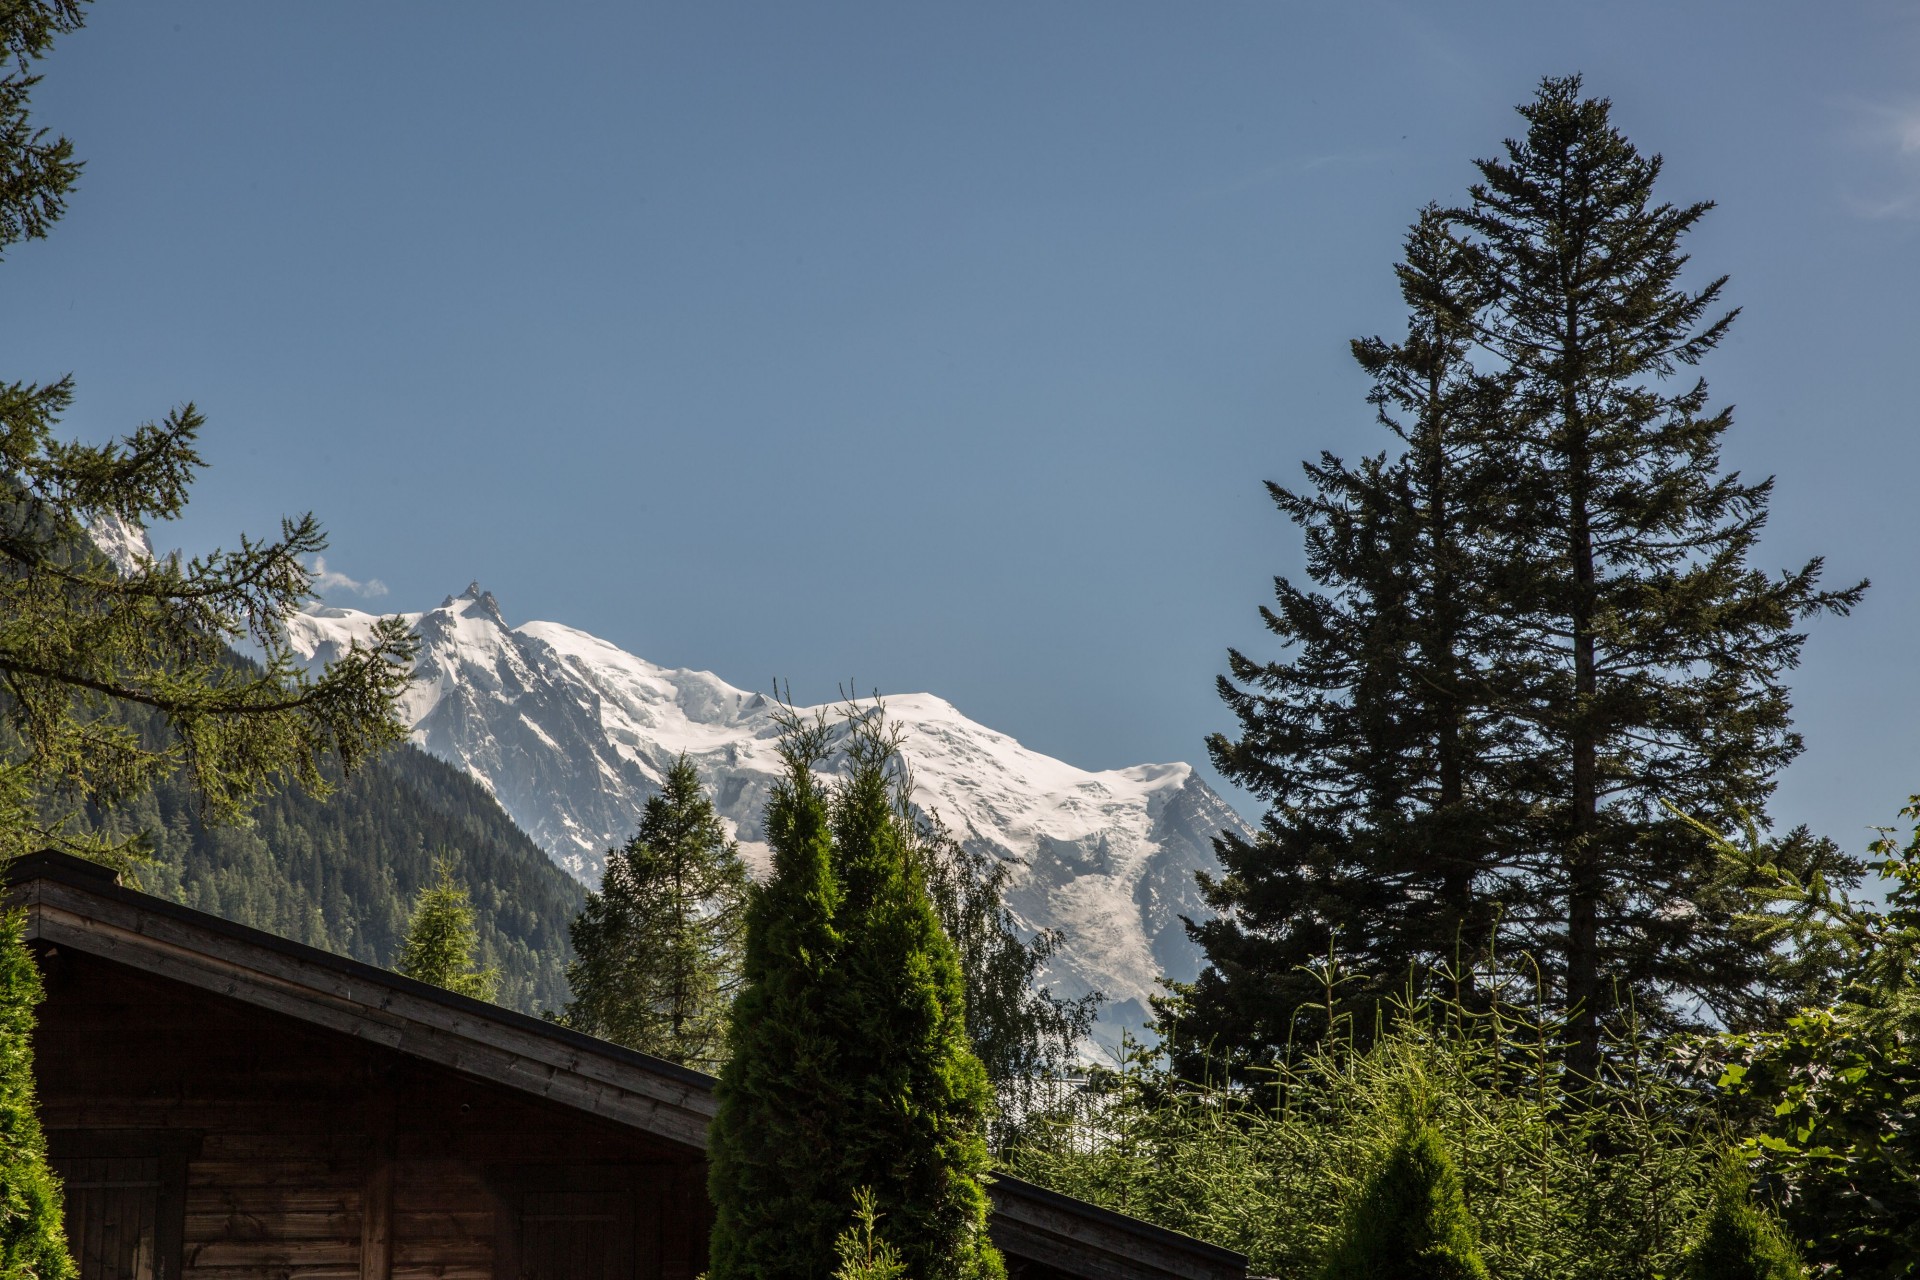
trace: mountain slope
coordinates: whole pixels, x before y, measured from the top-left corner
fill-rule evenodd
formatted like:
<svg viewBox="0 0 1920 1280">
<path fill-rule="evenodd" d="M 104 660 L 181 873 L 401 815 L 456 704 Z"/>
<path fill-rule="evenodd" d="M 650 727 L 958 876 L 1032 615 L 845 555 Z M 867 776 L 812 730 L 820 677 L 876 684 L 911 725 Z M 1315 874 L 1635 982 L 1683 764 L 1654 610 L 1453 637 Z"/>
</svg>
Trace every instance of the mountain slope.
<svg viewBox="0 0 1920 1280">
<path fill-rule="evenodd" d="M 664 669 L 578 630 L 545 621 L 508 627 L 495 599 L 475 586 L 431 610 L 406 616 L 421 640 L 420 664 L 403 712 L 420 747 L 472 774 L 557 862 L 587 882 L 597 881 L 607 850 L 626 840 L 673 759 L 683 752 L 693 761 L 751 861 L 764 866 L 762 809 L 778 772 L 773 707 L 764 696 L 738 690 L 708 672 Z M 969 843 L 1018 862 L 1010 905 L 1028 927 L 1059 927 L 1067 938 L 1050 980 L 1063 995 L 1101 989 L 1113 1000 L 1105 1022 L 1108 1035 L 1146 1020 L 1145 1000 L 1159 975 L 1192 978 L 1198 962 L 1177 917 L 1203 913 L 1192 872 L 1213 865 L 1210 836 L 1241 819 L 1183 763 L 1089 772 L 1043 755 L 971 720 L 939 697 L 923 693 L 887 697 L 887 712 L 906 732 L 903 750 L 915 776 L 915 803 L 938 813 Z M 324 663 L 372 628 L 374 615 L 324 607 L 301 615 L 291 624 L 295 647 L 309 662 Z"/>
<path fill-rule="evenodd" d="M 558 1007 L 566 999 L 567 926 L 584 899 L 584 887 L 553 864 L 472 778 L 407 744 L 366 765 L 324 801 L 295 790 L 263 800 L 248 827 L 209 827 L 200 821 L 197 801 L 185 784 L 173 779 L 112 817 L 111 826 L 154 833 L 157 858 L 137 872 L 142 888 L 189 906 L 374 964 L 390 965 L 397 954 L 417 890 L 432 880 L 436 851 L 453 851 L 457 878 L 469 887 L 474 903 L 481 961 L 501 969 L 500 1003 L 529 1012 Z"/>
</svg>

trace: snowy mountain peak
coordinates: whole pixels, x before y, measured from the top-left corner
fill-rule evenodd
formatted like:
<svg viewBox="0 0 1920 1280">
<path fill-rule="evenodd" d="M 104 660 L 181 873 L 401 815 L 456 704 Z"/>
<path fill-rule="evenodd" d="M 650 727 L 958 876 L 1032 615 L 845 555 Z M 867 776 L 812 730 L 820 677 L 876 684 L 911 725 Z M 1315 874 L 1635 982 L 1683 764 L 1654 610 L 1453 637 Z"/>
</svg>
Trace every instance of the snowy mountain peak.
<svg viewBox="0 0 1920 1280">
<path fill-rule="evenodd" d="M 590 884 L 598 881 L 607 852 L 632 836 L 644 804 L 682 753 L 693 762 L 751 863 L 766 868 L 762 810 L 780 771 L 774 705 L 766 695 L 738 690 L 710 672 L 660 667 L 574 627 L 536 621 L 509 628 L 494 597 L 475 583 L 434 609 L 404 616 L 420 640 L 419 664 L 403 710 L 419 746 L 471 773 L 557 862 Z M 1017 863 L 1010 904 L 1026 926 L 1062 928 L 1066 942 L 1051 980 L 1063 994 L 1099 988 L 1112 999 L 1106 1032 L 1145 1022 L 1145 1000 L 1161 975 L 1191 979 L 1198 963 L 1178 917 L 1204 915 L 1192 872 L 1213 865 L 1210 837 L 1223 827 L 1245 825 L 1187 764 L 1151 764 L 1091 772 L 1041 754 L 967 717 L 949 701 L 929 692 L 886 696 L 887 716 L 902 728 L 918 806 L 940 815 L 960 838 Z M 372 630 L 376 616 L 344 608 L 318 608 L 295 617 L 289 630 L 295 651 L 315 665 L 329 661 Z"/>
<path fill-rule="evenodd" d="M 88 526 L 87 532 L 98 549 L 124 574 L 134 574 L 152 564 L 156 558 L 147 531 L 142 525 L 111 512 L 105 512 L 95 517 Z"/>
</svg>

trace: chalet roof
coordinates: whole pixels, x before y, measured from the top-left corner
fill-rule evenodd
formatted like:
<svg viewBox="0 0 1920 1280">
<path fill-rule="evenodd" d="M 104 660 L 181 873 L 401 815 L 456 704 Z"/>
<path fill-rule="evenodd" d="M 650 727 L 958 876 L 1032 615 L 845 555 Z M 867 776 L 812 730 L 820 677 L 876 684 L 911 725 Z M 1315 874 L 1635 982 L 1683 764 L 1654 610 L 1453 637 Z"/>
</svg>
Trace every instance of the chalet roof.
<svg viewBox="0 0 1920 1280">
<path fill-rule="evenodd" d="M 90 954 L 361 1039 L 702 1151 L 715 1109 L 713 1077 L 566 1028 L 124 887 L 110 868 L 51 851 L 18 858 L 5 871 L 13 902 L 27 909 L 27 938 Z M 1244 1280 L 1245 1256 L 1001 1174 L 991 1182 L 994 1239 L 1011 1252 L 1092 1280 Z"/>
</svg>

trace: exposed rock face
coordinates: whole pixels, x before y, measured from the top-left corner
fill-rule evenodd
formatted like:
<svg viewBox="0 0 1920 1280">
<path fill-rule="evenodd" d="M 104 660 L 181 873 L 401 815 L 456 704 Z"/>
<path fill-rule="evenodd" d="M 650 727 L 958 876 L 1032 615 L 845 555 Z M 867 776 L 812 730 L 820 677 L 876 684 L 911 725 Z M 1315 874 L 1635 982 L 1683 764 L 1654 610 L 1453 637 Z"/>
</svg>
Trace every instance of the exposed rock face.
<svg viewBox="0 0 1920 1280">
<path fill-rule="evenodd" d="M 766 866 L 762 810 L 779 770 L 772 704 L 708 673 L 660 668 L 583 632 L 545 621 L 508 627 L 494 598 L 476 585 L 433 610 L 407 616 L 422 644 L 416 679 L 404 707 L 418 745 L 471 773 L 557 862 L 588 883 L 597 882 L 608 849 L 626 841 L 675 757 L 691 758 L 757 870 Z M 1048 981 L 1063 995 L 1098 988 L 1110 999 L 1098 1039 L 1108 1042 L 1146 1020 L 1146 1000 L 1161 975 L 1190 979 L 1198 962 L 1178 917 L 1204 914 L 1192 873 L 1214 863 L 1210 837 L 1224 826 L 1245 830 L 1240 818 L 1185 764 L 1144 765 L 1102 772 L 1085 771 L 1033 751 L 967 717 L 936 695 L 908 694 L 885 698 L 888 715 L 906 731 L 903 749 L 914 776 L 916 804 L 937 813 L 965 840 L 1018 863 L 1010 905 L 1026 926 L 1061 928 L 1066 940 Z M 371 628 L 375 615 L 326 607 L 298 616 L 291 627 L 295 648 L 315 664 L 329 660 Z"/>
</svg>

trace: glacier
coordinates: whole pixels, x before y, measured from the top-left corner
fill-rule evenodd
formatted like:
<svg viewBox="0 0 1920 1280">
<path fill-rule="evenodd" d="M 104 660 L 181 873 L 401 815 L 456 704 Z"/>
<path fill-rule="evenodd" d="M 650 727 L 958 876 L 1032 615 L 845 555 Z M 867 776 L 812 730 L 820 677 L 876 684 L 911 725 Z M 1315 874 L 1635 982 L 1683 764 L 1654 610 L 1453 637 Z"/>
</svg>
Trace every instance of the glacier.
<svg viewBox="0 0 1920 1280">
<path fill-rule="evenodd" d="M 548 621 L 508 625 L 495 598 L 476 584 L 433 609 L 403 615 L 420 641 L 418 666 L 401 708 L 415 744 L 475 777 L 556 862 L 590 885 L 597 883 L 608 850 L 625 843 L 672 762 L 683 753 L 692 761 L 757 874 L 768 866 L 761 812 L 778 774 L 776 707 L 768 696 L 737 689 L 709 672 L 662 668 L 583 631 Z M 928 692 L 885 696 L 886 716 L 904 731 L 902 750 L 913 779 L 915 805 L 937 814 L 968 844 L 1014 863 L 1008 904 L 1025 929 L 1058 928 L 1064 939 L 1044 980 L 1060 996 L 1098 990 L 1108 997 L 1094 1039 L 1111 1051 L 1124 1031 L 1138 1035 L 1150 1017 L 1146 1002 L 1162 977 L 1191 980 L 1200 960 L 1179 919 L 1206 914 L 1193 873 L 1216 866 L 1210 838 L 1224 827 L 1246 832 L 1246 824 L 1186 763 L 1158 764 L 1091 772 L 1042 754 L 965 716 L 949 702 Z M 290 618 L 287 632 L 296 655 L 317 667 L 366 637 L 380 615 L 319 604 Z"/>
</svg>

